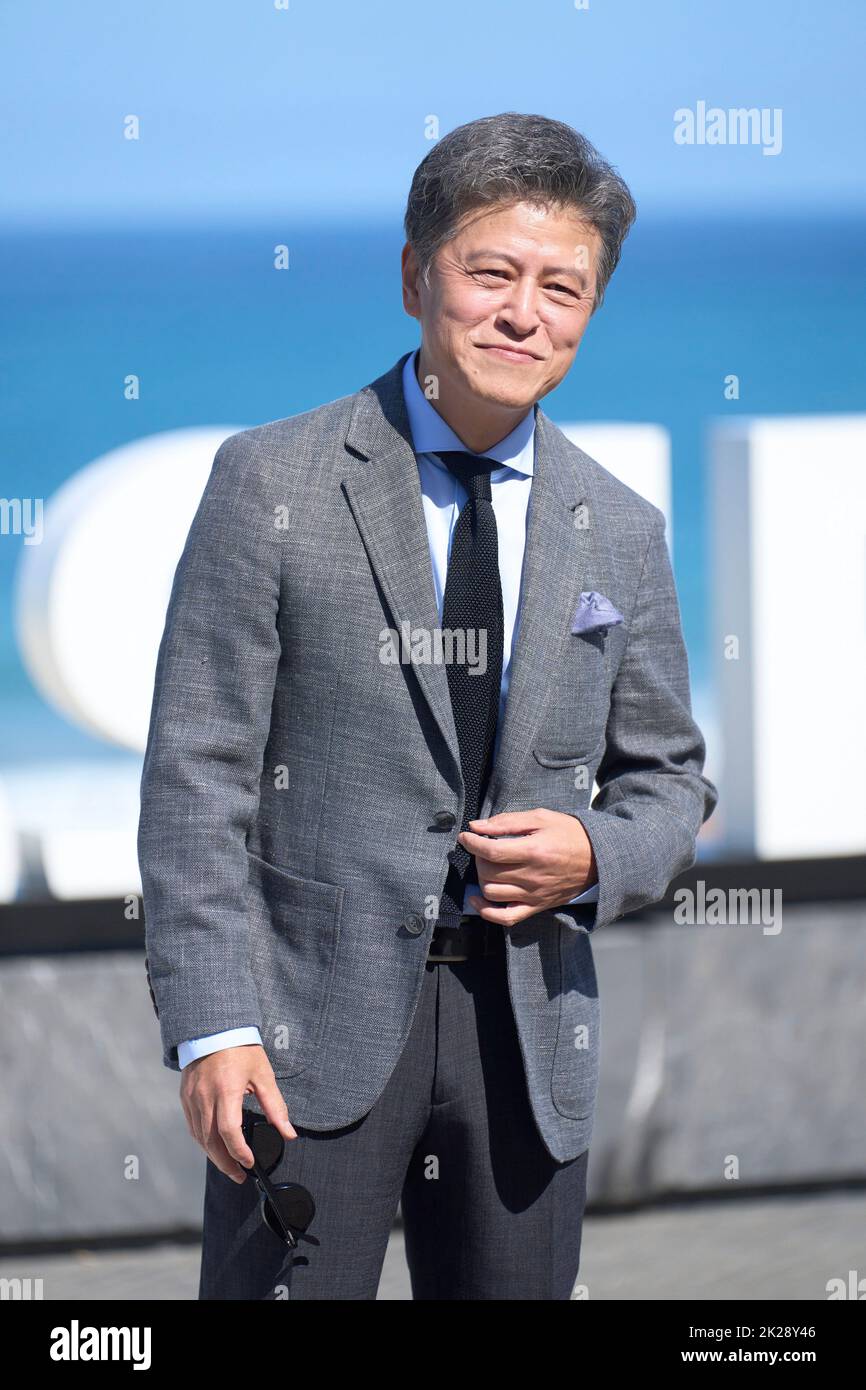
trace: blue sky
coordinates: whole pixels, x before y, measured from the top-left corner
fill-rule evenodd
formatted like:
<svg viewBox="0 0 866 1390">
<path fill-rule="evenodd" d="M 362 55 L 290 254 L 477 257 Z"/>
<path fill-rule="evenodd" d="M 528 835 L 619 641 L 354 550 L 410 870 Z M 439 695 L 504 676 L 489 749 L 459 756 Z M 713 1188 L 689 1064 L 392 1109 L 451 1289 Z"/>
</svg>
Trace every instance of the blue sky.
<svg viewBox="0 0 866 1390">
<path fill-rule="evenodd" d="M 826 199 L 832 209 L 863 211 L 866 201 L 862 60 L 866 23 L 864 0 L 655 0 L 590 0 L 589 10 L 577 11 L 572 0 L 451 0 L 411 6 L 404 0 L 289 0 L 289 10 L 276 10 L 272 0 L 153 0 L 137 5 L 79 0 L 73 5 L 46 7 L 20 2 L 3 6 L 0 106 L 6 136 L 2 167 L 6 222 L 186 221 L 212 218 L 244 219 L 389 218 L 401 214 L 412 172 L 429 148 L 424 119 L 435 114 L 442 133 L 466 120 L 508 109 L 545 113 L 578 127 L 622 170 L 643 213 L 813 210 Z M 711 106 L 783 109 L 783 152 L 769 158 L 756 146 L 680 147 L 673 140 L 673 112 L 702 100 Z M 140 141 L 122 139 L 122 120 L 131 112 L 141 119 Z"/>
</svg>

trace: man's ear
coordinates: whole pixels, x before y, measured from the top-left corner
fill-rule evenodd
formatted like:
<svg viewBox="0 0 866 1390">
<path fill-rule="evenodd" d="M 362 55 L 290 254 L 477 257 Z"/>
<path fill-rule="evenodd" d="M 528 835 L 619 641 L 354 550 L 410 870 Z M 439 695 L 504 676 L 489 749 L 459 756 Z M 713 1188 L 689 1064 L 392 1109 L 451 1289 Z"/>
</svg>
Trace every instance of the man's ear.
<svg viewBox="0 0 866 1390">
<path fill-rule="evenodd" d="M 401 255 L 402 293 L 404 309 L 412 317 L 420 320 L 421 306 L 418 285 L 420 278 L 420 267 L 413 247 L 408 242 L 404 245 Z"/>
</svg>

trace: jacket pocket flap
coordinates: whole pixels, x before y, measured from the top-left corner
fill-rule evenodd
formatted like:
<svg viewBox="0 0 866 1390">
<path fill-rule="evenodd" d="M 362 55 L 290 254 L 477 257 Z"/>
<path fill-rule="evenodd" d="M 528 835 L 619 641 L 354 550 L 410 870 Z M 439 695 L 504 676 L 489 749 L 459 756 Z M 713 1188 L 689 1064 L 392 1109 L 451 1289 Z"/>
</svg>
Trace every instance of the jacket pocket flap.
<svg viewBox="0 0 866 1390">
<path fill-rule="evenodd" d="M 341 906 L 344 891 L 343 887 L 297 876 L 282 867 L 278 866 L 247 850 L 247 855 L 250 862 L 250 877 L 278 894 L 282 903 L 297 909 L 320 907 L 333 911 Z"/>
</svg>

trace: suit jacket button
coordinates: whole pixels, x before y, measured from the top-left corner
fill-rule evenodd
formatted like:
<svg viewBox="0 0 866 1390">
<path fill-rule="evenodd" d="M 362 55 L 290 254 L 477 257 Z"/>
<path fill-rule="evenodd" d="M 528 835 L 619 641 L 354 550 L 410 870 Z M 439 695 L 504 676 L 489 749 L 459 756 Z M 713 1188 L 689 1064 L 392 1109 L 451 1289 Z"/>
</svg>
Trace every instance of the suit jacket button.
<svg viewBox="0 0 866 1390">
<path fill-rule="evenodd" d="M 456 824 L 456 816 L 452 813 L 448 811 L 440 811 L 435 813 L 434 820 L 434 824 L 439 828 L 445 830 L 453 829 Z"/>
<path fill-rule="evenodd" d="M 411 914 L 403 921 L 403 926 L 411 935 L 416 936 L 422 934 L 425 928 L 424 918 L 417 914 Z"/>
</svg>

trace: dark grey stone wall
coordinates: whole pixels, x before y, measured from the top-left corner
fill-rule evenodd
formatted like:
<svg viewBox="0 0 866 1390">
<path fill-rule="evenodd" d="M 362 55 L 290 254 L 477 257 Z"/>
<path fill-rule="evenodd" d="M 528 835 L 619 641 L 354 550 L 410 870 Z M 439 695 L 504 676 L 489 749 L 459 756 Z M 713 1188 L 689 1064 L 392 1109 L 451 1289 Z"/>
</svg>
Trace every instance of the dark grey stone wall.
<svg viewBox="0 0 866 1390">
<path fill-rule="evenodd" d="M 599 932 L 595 950 L 602 1004 L 601 1098 L 589 1169 L 591 1198 L 621 1200 L 661 1194 L 866 1177 L 866 903 L 787 906 L 778 935 L 764 935 L 759 925 L 675 926 L 668 917 Z"/>
<path fill-rule="evenodd" d="M 780 933 L 766 936 L 759 925 L 677 926 L 662 915 L 601 929 L 593 940 L 602 1004 L 602 1069 L 600 1098 L 589 1168 L 589 1201 L 625 1201 L 657 1195 L 866 1177 L 866 903 L 786 907 Z M 3 1083 L 0 1104 L 0 1238 L 5 1241 L 154 1233 L 200 1225 L 205 1158 L 188 1134 L 178 1101 L 179 1075 L 164 1068 L 140 954 L 114 952 L 67 956 L 17 957 L 0 961 L 0 1044 Z M 738 1177 L 725 1175 L 737 1160 Z"/>
</svg>

